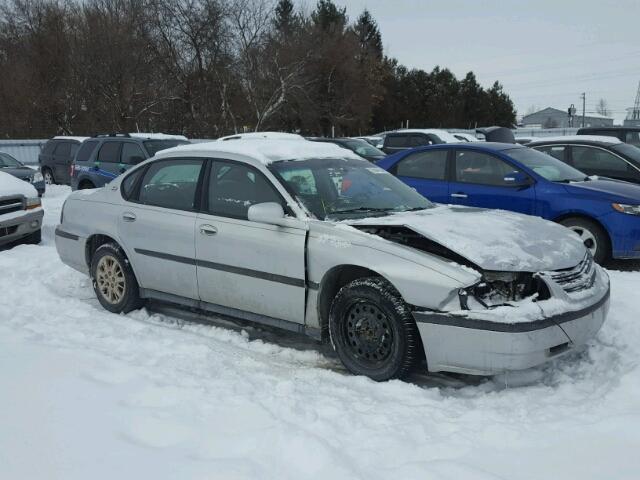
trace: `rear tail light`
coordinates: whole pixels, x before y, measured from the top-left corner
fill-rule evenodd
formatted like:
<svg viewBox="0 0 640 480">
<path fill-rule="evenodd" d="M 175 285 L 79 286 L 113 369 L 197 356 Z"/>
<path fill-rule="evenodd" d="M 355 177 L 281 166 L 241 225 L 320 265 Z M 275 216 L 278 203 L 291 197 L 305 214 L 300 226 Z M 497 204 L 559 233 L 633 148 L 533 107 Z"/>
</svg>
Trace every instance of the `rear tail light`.
<svg viewBox="0 0 640 480">
<path fill-rule="evenodd" d="M 76 164 L 72 163 L 70 165 L 70 177 L 73 177 L 75 172 L 75 165 Z"/>
</svg>

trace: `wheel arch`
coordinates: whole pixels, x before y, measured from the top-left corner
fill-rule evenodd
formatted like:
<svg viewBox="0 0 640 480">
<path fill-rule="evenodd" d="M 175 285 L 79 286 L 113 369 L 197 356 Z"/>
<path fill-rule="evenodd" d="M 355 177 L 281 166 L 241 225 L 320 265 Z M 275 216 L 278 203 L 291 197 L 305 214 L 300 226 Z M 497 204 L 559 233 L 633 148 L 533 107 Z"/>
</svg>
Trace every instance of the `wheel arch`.
<svg viewBox="0 0 640 480">
<path fill-rule="evenodd" d="M 381 274 L 369 268 L 353 264 L 343 264 L 332 267 L 324 275 L 319 286 L 317 300 L 317 312 L 323 340 L 328 338 L 328 329 L 329 313 L 333 299 L 341 288 L 355 279 L 367 277 L 381 277 L 392 283 Z"/>
<path fill-rule="evenodd" d="M 600 227 L 605 233 L 611 247 L 613 245 L 613 241 L 612 234 L 604 224 L 596 218 L 588 214 L 581 212 L 566 212 L 552 219 L 555 223 L 559 223 L 563 220 L 570 218 L 577 218 L 590 221 L 594 223 Z"/>
<path fill-rule="evenodd" d="M 85 244 L 85 260 L 88 270 L 91 271 L 91 263 L 92 257 L 96 250 L 101 246 L 108 243 L 114 243 L 119 247 L 132 270 L 139 283 L 139 277 L 137 274 L 136 269 L 131 260 L 131 256 L 128 254 L 127 250 L 119 240 L 110 234 L 102 233 L 95 233 L 87 237 Z"/>
</svg>

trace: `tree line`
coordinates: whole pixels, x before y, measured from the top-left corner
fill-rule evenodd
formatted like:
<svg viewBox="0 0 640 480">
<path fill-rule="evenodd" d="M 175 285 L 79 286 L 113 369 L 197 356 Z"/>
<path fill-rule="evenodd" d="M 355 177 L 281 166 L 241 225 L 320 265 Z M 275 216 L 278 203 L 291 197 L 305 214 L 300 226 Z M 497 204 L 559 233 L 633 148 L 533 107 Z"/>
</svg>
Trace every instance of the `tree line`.
<svg viewBox="0 0 640 480">
<path fill-rule="evenodd" d="M 449 69 L 437 67 L 431 72 L 406 67 L 384 53 L 382 35 L 373 16 L 366 10 L 352 23 L 344 10 L 329 0 L 318 0 L 310 13 L 296 7 L 291 0 L 4 0 L 0 14 L 0 136 L 8 138 L 39 138 L 59 134 L 88 134 L 100 132 L 153 131 L 181 133 L 193 138 L 207 138 L 245 131 L 273 129 L 313 135 L 355 135 L 396 128 L 408 121 L 411 127 L 447 127 L 470 128 L 483 125 L 511 125 L 516 121 L 513 103 L 498 82 L 485 90 L 471 71 L 460 81 Z M 429 45 L 424 45 L 425 57 L 429 55 Z"/>
</svg>

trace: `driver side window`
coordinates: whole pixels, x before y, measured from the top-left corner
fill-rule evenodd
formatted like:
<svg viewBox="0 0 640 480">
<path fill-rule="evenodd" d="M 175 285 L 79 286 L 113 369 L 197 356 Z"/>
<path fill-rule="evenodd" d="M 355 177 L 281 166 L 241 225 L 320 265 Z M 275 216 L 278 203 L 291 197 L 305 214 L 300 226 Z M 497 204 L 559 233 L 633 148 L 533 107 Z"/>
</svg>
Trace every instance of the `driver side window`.
<svg viewBox="0 0 640 480">
<path fill-rule="evenodd" d="M 176 160 L 159 161 L 151 164 L 145 173 L 140 186 L 139 200 L 142 204 L 174 209 L 192 211 L 195 207 L 196 193 L 198 181 L 203 164 L 202 160 L 180 159 Z"/>
<path fill-rule="evenodd" d="M 455 170 L 456 182 L 496 186 L 506 186 L 510 185 L 505 179 L 506 176 L 517 171 L 517 168 L 491 155 L 481 152 L 470 150 L 460 150 L 456 152 Z"/>
<path fill-rule="evenodd" d="M 208 190 L 208 212 L 213 215 L 247 220 L 248 209 L 252 205 L 267 202 L 274 202 L 280 204 L 286 210 L 283 199 L 270 182 L 263 174 L 249 166 L 239 163 L 216 160 L 213 164 L 211 171 Z"/>
</svg>

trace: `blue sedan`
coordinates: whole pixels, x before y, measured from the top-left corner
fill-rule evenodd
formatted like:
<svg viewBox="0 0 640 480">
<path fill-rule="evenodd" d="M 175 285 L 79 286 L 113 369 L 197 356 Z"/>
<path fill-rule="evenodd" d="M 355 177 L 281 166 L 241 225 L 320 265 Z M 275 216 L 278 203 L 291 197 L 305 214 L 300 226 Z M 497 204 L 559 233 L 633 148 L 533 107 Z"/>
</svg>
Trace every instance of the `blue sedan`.
<svg viewBox="0 0 640 480">
<path fill-rule="evenodd" d="M 434 145 L 400 152 L 382 160 L 376 164 L 395 175 L 426 197 L 436 202 L 477 207 L 503 209 L 541 217 L 563 224 L 577 233 L 599 263 L 611 258 L 640 258 L 640 185 L 604 178 L 591 177 L 550 156 L 529 148 L 513 144 L 477 142 L 479 143 Z"/>
</svg>

